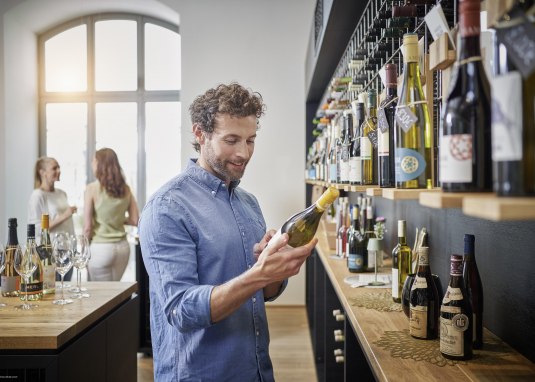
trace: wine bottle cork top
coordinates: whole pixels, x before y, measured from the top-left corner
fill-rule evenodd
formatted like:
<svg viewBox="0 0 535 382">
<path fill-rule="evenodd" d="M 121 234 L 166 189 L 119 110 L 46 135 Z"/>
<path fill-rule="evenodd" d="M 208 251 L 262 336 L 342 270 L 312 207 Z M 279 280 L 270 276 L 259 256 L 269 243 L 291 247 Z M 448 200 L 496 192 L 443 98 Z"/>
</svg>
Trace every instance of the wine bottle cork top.
<svg viewBox="0 0 535 382">
<path fill-rule="evenodd" d="M 47 214 L 42 214 L 41 221 L 41 228 L 44 229 L 48 229 L 49 227 L 49 215 Z"/>
<path fill-rule="evenodd" d="M 414 33 L 405 33 L 403 37 L 403 45 L 412 44 L 418 44 L 418 34 Z"/>
<path fill-rule="evenodd" d="M 35 238 L 35 224 L 28 224 L 27 229 L 27 237 L 30 238 Z"/>
<path fill-rule="evenodd" d="M 9 218 L 8 221 L 8 227 L 17 227 L 17 218 Z"/>
<path fill-rule="evenodd" d="M 385 67 L 386 76 L 386 80 L 387 86 L 389 85 L 393 85 L 397 86 L 397 65 L 393 64 L 386 64 Z"/>
<path fill-rule="evenodd" d="M 327 188 L 327 189 L 320 197 L 316 202 L 317 206 L 324 210 L 325 209 L 334 202 L 335 199 L 339 197 L 339 190 L 332 186 Z"/>
</svg>

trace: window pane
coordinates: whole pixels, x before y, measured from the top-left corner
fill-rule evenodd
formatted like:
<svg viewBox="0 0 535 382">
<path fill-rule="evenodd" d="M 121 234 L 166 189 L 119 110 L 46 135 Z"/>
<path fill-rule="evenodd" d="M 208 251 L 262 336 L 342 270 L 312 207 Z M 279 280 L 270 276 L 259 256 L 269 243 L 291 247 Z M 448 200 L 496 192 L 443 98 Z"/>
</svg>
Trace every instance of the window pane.
<svg viewBox="0 0 535 382">
<path fill-rule="evenodd" d="M 46 41 L 44 45 L 45 57 L 45 87 L 46 91 L 53 92 L 87 91 L 87 52 L 86 25 L 81 25 L 65 31 Z"/>
<path fill-rule="evenodd" d="M 159 103 L 146 103 L 146 127 L 145 138 L 146 160 L 146 194 L 148 198 L 152 194 L 162 185 L 180 172 L 180 156 L 181 106 L 180 102 L 163 102 Z"/>
<path fill-rule="evenodd" d="M 46 138 L 47 150 L 47 155 L 56 159 L 60 165 L 61 171 L 60 181 L 57 183 L 57 187 L 65 191 L 67 194 L 69 202 L 77 206 L 80 214 L 82 213 L 84 192 L 87 181 L 86 165 L 87 135 L 86 129 L 87 125 L 87 104 L 83 103 L 67 103 L 63 104 L 47 104 L 46 109 L 46 122 L 47 134 Z"/>
<path fill-rule="evenodd" d="M 181 49 L 181 39 L 179 34 L 168 29 L 154 24 L 147 23 L 145 26 L 145 87 L 149 90 L 179 90 L 181 87 L 181 59 L 180 55 Z"/>
<path fill-rule="evenodd" d="M 136 196 L 137 194 L 137 147 L 138 143 L 137 134 L 137 107 L 136 103 L 96 103 L 96 149 L 107 147 L 113 149 L 116 153 L 128 184 Z"/>
<path fill-rule="evenodd" d="M 95 73 L 95 86 L 97 91 L 102 91 L 137 90 L 137 37 L 136 22 L 125 20 L 112 20 L 110 21 L 102 21 L 95 23 L 95 58 L 96 62 Z"/>
</svg>

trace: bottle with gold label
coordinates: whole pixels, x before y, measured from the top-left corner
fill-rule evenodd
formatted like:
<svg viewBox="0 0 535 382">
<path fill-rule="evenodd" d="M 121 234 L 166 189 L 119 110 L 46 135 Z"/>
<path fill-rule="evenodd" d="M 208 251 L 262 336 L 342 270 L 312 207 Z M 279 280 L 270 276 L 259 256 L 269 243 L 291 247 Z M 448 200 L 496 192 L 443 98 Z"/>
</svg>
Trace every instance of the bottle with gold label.
<svg viewBox="0 0 535 382">
<path fill-rule="evenodd" d="M 34 258 L 37 265 L 35 270 L 27 279 L 27 281 L 22 280 L 21 285 L 20 296 L 21 300 L 28 300 L 32 301 L 41 300 L 43 296 L 43 267 L 38 255 L 35 240 L 35 224 L 28 224 L 27 233 L 27 241 L 24 256 Z"/>
<path fill-rule="evenodd" d="M 17 297 L 19 294 L 21 277 L 16 271 L 14 267 L 14 262 L 15 252 L 20 249 L 17 234 L 17 218 L 8 218 L 8 239 L 5 250 L 5 267 L 1 274 L 1 293 L 3 297 Z"/>
<path fill-rule="evenodd" d="M 52 259 L 52 245 L 49 232 L 49 214 L 43 214 L 41 218 L 41 242 L 37 249 L 40 258 L 42 263 L 43 271 L 43 294 L 51 294 L 55 292 L 55 277 L 56 271 Z"/>
</svg>

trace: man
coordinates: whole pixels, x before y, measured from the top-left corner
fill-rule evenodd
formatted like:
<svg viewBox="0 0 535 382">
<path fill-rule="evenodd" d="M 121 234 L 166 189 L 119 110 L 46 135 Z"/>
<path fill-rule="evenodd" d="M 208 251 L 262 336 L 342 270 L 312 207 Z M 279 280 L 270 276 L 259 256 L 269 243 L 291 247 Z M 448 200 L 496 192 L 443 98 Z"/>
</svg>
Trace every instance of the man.
<svg viewBox="0 0 535 382">
<path fill-rule="evenodd" d="M 273 381 L 273 371 L 268 349 L 269 335 L 264 302 L 273 300 L 283 292 L 287 278 L 296 274 L 316 244 L 316 240 L 297 248 L 287 247 L 288 235 L 284 234 L 264 250 L 274 231 L 266 232 L 265 222 L 256 198 L 237 186 L 254 151 L 258 120 L 264 112 L 264 105 L 259 94 L 254 93 L 235 83 L 228 85 L 221 85 L 196 98 L 190 107 L 195 148 L 199 153 L 199 160 L 190 160 L 186 170 L 166 184 L 153 196 L 144 209 L 139 226 L 142 251 L 150 282 L 151 328 L 155 375 L 155 381 Z"/>
</svg>

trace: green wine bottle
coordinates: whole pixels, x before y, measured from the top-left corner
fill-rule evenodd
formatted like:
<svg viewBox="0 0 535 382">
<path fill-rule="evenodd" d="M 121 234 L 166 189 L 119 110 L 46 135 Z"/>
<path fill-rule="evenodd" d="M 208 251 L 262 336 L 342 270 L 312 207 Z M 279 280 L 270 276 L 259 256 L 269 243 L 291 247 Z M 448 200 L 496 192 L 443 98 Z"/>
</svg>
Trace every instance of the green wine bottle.
<svg viewBox="0 0 535 382">
<path fill-rule="evenodd" d="M 339 195 L 339 191 L 334 187 L 329 187 L 320 197 L 316 202 L 304 210 L 294 215 L 287 220 L 272 238 L 269 243 L 273 243 L 278 237 L 284 233 L 288 233 L 289 237 L 288 245 L 292 247 L 298 247 L 309 243 L 313 238 L 317 230 L 321 218 L 324 213 Z"/>
<path fill-rule="evenodd" d="M 406 189 L 425 188 L 432 188 L 434 184 L 433 157 L 433 132 L 427 105 L 422 88 L 418 63 L 418 35 L 414 33 L 406 33 L 403 39 L 403 55 L 404 59 L 403 80 L 395 118 L 395 166 L 396 188 Z"/>
<path fill-rule="evenodd" d="M 394 302 L 401 302 L 401 292 L 406 279 L 409 273 L 411 273 L 412 257 L 412 253 L 411 248 L 407 245 L 406 234 L 406 220 L 398 220 L 398 243 L 392 252 L 392 297 Z"/>
</svg>

